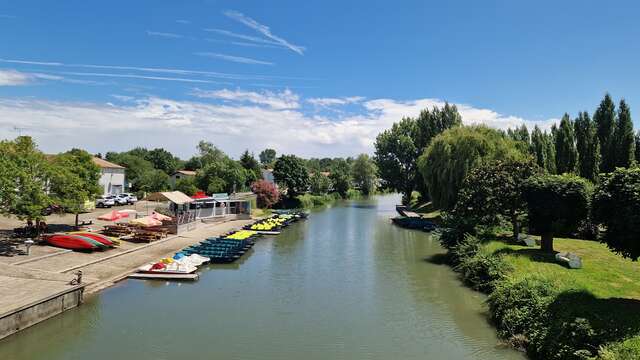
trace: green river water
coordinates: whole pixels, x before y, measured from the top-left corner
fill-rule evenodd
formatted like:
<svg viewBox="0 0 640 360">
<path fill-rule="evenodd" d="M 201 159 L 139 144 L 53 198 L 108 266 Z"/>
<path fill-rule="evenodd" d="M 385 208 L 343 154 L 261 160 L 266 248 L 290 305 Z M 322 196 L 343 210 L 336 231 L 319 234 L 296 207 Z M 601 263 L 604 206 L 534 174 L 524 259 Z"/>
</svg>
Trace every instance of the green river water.
<svg viewBox="0 0 640 360">
<path fill-rule="evenodd" d="M 433 256 L 443 252 L 436 240 L 426 233 L 398 228 L 389 223 L 399 196 L 390 195 L 362 201 L 347 201 L 326 209 L 314 211 L 308 220 L 294 224 L 277 237 L 263 238 L 237 264 L 205 267 L 198 282 L 190 283 L 175 283 L 128 280 L 104 291 L 86 302 L 80 307 L 0 341 L 0 360 L 38 360 L 249 359 L 298 360 L 331 359 L 524 359 L 523 355 L 500 345 L 494 330 L 486 320 L 483 296 L 462 286 L 449 267 L 428 261 Z"/>
</svg>

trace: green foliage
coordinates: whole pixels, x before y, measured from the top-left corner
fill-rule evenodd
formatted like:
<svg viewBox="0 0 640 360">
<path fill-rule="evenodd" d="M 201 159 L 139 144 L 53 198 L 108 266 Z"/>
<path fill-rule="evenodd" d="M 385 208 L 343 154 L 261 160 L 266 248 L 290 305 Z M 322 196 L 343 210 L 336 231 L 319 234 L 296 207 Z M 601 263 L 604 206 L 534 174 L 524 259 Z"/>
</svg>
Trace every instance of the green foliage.
<svg viewBox="0 0 640 360">
<path fill-rule="evenodd" d="M 154 168 L 164 171 L 167 175 L 171 175 L 176 172 L 181 164 L 181 160 L 174 156 L 168 151 L 162 148 L 157 148 L 146 152 L 144 159 L 150 162 Z"/>
<path fill-rule="evenodd" d="M 499 256 L 481 251 L 476 251 L 474 255 L 458 258 L 458 264 L 454 266 L 454 270 L 459 273 L 463 281 L 473 289 L 486 293 L 491 293 L 499 282 L 505 279 L 511 267 Z M 473 253 L 473 245 L 478 240 L 470 240 L 468 235 L 464 241 L 460 243 L 457 249 L 457 253 L 462 253 L 463 248 L 467 254 Z"/>
<path fill-rule="evenodd" d="M 330 169 L 329 179 L 331 180 L 333 191 L 337 192 L 341 197 L 346 197 L 348 193 L 351 189 L 351 185 L 350 166 L 346 160 L 340 159 L 334 163 Z"/>
<path fill-rule="evenodd" d="M 331 186 L 331 182 L 328 176 L 324 175 L 321 171 L 316 171 L 310 178 L 309 185 L 310 183 L 310 190 L 313 195 L 326 195 L 329 191 Z"/>
<path fill-rule="evenodd" d="M 506 281 L 499 284 L 489 296 L 487 300 L 492 320 L 498 330 L 498 334 L 503 338 L 509 339 L 520 342 L 519 346 L 526 347 L 533 332 L 543 327 L 546 321 L 547 309 L 557 295 L 557 291 L 553 283 L 545 278 L 532 276 L 515 282 Z"/>
<path fill-rule="evenodd" d="M 640 211 L 640 167 L 629 169 L 618 168 L 613 173 L 603 174 L 601 180 L 594 193 L 593 209 L 596 221 L 603 224 L 607 230 L 602 240 L 609 248 L 625 257 L 637 260 L 640 255 Z"/>
<path fill-rule="evenodd" d="M 481 243 L 478 238 L 474 236 L 469 234 L 464 234 L 463 239 L 450 248 L 449 254 L 453 264 L 457 265 L 477 255 L 481 248 Z"/>
<path fill-rule="evenodd" d="M 157 192 L 161 191 L 165 191 L 169 189 L 169 176 L 162 170 L 153 169 L 143 173 L 141 177 L 138 180 L 135 190 L 147 193 Z"/>
<path fill-rule="evenodd" d="M 248 150 L 244 150 L 246 151 L 241 155 L 240 159 L 240 163 L 246 171 L 246 180 L 244 186 L 249 187 L 253 183 L 261 179 L 262 178 L 262 174 L 260 165 L 253 155 L 254 154 L 250 154 Z"/>
<path fill-rule="evenodd" d="M 303 160 L 293 155 L 281 155 L 276 161 L 274 168 L 273 174 L 276 181 L 287 189 L 287 195 L 291 198 L 293 198 L 299 194 L 306 192 L 309 185 L 309 176 Z"/>
<path fill-rule="evenodd" d="M 403 203 L 407 204 L 416 185 L 417 167 L 416 162 L 421 150 L 415 142 L 418 132 L 418 128 L 414 119 L 408 118 L 404 118 L 399 122 L 393 124 L 392 128 L 384 131 L 377 136 L 375 144 L 375 160 L 377 165 L 385 188 L 396 190 L 403 194 Z"/>
<path fill-rule="evenodd" d="M 377 168 L 373 160 L 366 154 L 360 154 L 353 163 L 351 168 L 351 172 L 355 187 L 359 189 L 365 195 L 373 194 L 375 191 L 377 175 Z"/>
<path fill-rule="evenodd" d="M 615 155 L 615 166 L 627 168 L 634 164 L 635 156 L 635 141 L 634 137 L 633 124 L 629 107 L 624 100 L 621 100 L 619 104 L 616 125 L 614 133 Z"/>
<path fill-rule="evenodd" d="M 357 199 L 361 198 L 363 194 L 362 193 L 360 190 L 353 189 L 349 189 L 343 198 L 348 199 Z"/>
<path fill-rule="evenodd" d="M 578 117 L 574 123 L 576 139 L 576 146 L 578 154 L 578 174 L 582 177 L 594 182 L 597 178 L 599 173 L 601 158 L 599 141 L 597 135 L 597 130 L 595 122 L 590 119 L 587 112 L 580 112 Z"/>
<path fill-rule="evenodd" d="M 209 193 L 232 193 L 242 188 L 246 182 L 247 176 L 246 170 L 239 163 L 225 156 L 217 156 L 216 159 L 211 158 L 207 161 L 205 166 L 197 172 L 196 179 L 196 183 L 200 189 L 205 189 Z"/>
<path fill-rule="evenodd" d="M 298 204 L 294 207 L 310 208 L 328 205 L 334 202 L 339 199 L 339 195 L 335 194 L 315 195 L 310 194 L 298 195 L 296 198 Z"/>
<path fill-rule="evenodd" d="M 118 153 L 108 152 L 106 155 L 106 160 L 120 165 L 125 167 L 125 174 L 127 181 L 131 186 L 131 190 L 135 192 L 141 191 L 143 187 L 149 187 L 148 183 L 151 179 L 151 174 L 154 169 L 153 164 L 142 157 L 135 154 L 141 152 L 141 149 L 135 149 L 128 152 Z"/>
<path fill-rule="evenodd" d="M 66 211 L 77 215 L 85 210 L 84 203 L 89 200 L 93 200 L 97 195 L 101 194 L 102 190 L 98 183 L 101 173 L 100 169 L 93 161 L 93 156 L 84 150 L 74 149 L 65 153 L 56 156 L 52 161 L 51 174 L 51 179 L 49 185 L 50 195 L 54 203 L 62 206 Z"/>
<path fill-rule="evenodd" d="M 539 167 L 550 173 L 556 173 L 555 160 L 555 146 L 551 135 L 541 131 L 536 124 L 531 135 L 531 150 Z"/>
<path fill-rule="evenodd" d="M 274 149 L 268 148 L 260 152 L 259 157 L 260 161 L 263 165 L 267 165 L 272 163 L 275 161 L 276 157 L 276 152 Z"/>
<path fill-rule="evenodd" d="M 498 225 L 502 216 L 508 218 L 513 226 L 514 238 L 519 232 L 520 218 L 525 210 L 525 204 L 522 195 L 522 187 L 525 181 L 530 177 L 541 172 L 537 165 L 531 160 L 511 160 L 503 161 L 497 160 L 471 170 L 466 177 L 458 194 L 457 202 L 452 214 L 457 217 L 463 217 L 476 225 Z"/>
<path fill-rule="evenodd" d="M 467 126 L 450 129 L 435 137 L 430 145 L 418 161 L 418 166 L 429 190 L 430 195 L 435 206 L 444 210 L 452 209 L 456 202 L 458 193 L 468 172 L 493 160 L 521 159 L 525 156 L 517 149 L 513 140 L 507 139 L 502 132 L 484 126 Z"/>
<path fill-rule="evenodd" d="M 570 173 L 574 173 L 576 169 L 578 155 L 577 154 L 574 131 L 574 127 L 569 115 L 565 113 L 565 114 L 561 120 L 558 130 L 555 137 L 556 163 L 556 170 L 558 174 Z"/>
<path fill-rule="evenodd" d="M 405 118 L 377 136 L 375 146 L 375 160 L 384 188 L 401 192 L 403 196 L 403 203 L 408 205 L 413 190 L 419 190 L 424 198 L 428 191 L 422 178 L 416 173 L 417 165 L 417 159 L 431 142 L 434 137 L 446 130 L 461 125 L 462 119 L 455 105 L 446 104 L 442 109 L 435 107 L 431 110 L 426 109 L 421 112 L 417 119 Z"/>
<path fill-rule="evenodd" d="M 599 354 L 597 358 L 599 360 L 636 360 L 640 358 L 640 336 L 635 336 L 621 342 L 612 343 L 604 346 L 600 349 Z"/>
<path fill-rule="evenodd" d="M 616 116 L 615 105 L 610 95 L 607 93 L 601 102 L 594 114 L 594 120 L 596 124 L 601 153 L 601 163 L 600 172 L 610 172 L 615 169 L 616 161 L 615 157 L 616 151 L 616 147 L 614 135 L 616 124 Z"/>
<path fill-rule="evenodd" d="M 42 211 L 51 204 L 51 200 L 47 193 L 47 186 L 51 176 L 51 166 L 42 152 L 40 152 L 31 137 L 21 136 L 12 141 L 0 141 L 0 159 L 5 167 L 0 174 L 0 196 L 0 212 L 15 215 L 21 219 L 39 220 L 43 218 Z"/>
<path fill-rule="evenodd" d="M 523 195 L 527 203 L 530 231 L 542 233 L 542 248 L 546 251 L 553 251 L 553 233 L 561 229 L 576 229 L 580 222 L 585 220 L 588 216 L 589 206 L 590 187 L 587 181 L 574 175 L 540 175 L 529 178 L 523 185 Z"/>
<path fill-rule="evenodd" d="M 639 162 L 640 164 L 640 130 L 636 133 L 635 138 L 635 154 L 636 166 Z"/>
<path fill-rule="evenodd" d="M 185 178 L 181 178 L 176 181 L 174 189 L 175 191 L 179 191 L 189 196 L 193 196 L 198 190 L 195 179 L 192 177 L 187 177 Z"/>
</svg>

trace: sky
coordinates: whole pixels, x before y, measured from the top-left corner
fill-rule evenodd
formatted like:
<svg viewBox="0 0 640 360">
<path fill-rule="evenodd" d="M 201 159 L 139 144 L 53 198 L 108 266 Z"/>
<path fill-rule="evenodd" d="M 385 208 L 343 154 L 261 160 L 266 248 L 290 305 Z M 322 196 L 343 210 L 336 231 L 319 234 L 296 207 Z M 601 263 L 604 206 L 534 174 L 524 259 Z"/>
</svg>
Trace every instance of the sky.
<svg viewBox="0 0 640 360">
<path fill-rule="evenodd" d="M 212 0 L 0 1 L 0 140 L 23 135 L 33 136 L 42 150 L 51 154 L 79 146 L 93 153 L 127 150 L 137 146 L 163 147 L 181 157 L 191 157 L 199 140 L 208 140 L 235 158 L 246 149 L 256 153 L 267 147 L 307 157 L 348 156 L 372 152 L 376 135 L 404 116 L 416 116 L 421 109 L 442 105 L 446 101 L 457 105 L 466 124 L 483 123 L 501 130 L 523 124 L 547 128 L 567 112 L 575 117 L 579 111 L 593 112 L 606 91 L 617 101 L 624 97 L 633 110 L 640 105 L 640 25 L 640 3 L 581 1 L 359 1 L 216 1 Z"/>
</svg>

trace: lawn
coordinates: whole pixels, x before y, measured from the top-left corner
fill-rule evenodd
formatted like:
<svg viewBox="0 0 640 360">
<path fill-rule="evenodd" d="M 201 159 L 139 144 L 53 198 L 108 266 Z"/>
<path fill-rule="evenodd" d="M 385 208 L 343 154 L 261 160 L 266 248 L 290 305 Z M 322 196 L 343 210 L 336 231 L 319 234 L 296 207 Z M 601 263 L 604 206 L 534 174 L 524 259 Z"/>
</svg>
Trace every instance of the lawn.
<svg viewBox="0 0 640 360">
<path fill-rule="evenodd" d="M 598 242 L 572 239 L 556 238 L 554 242 L 554 250 L 559 251 L 567 251 L 580 255 L 584 267 L 580 269 L 570 269 L 560 264 L 556 263 L 553 255 L 543 253 L 537 248 L 505 244 L 504 242 L 494 241 L 487 244 L 483 251 L 504 255 L 506 261 L 513 266 L 513 270 L 509 275 L 512 279 L 517 280 L 529 275 L 539 275 L 555 282 L 560 290 L 585 290 L 599 298 L 623 298 L 640 300 L 640 263 L 625 259 L 609 250 L 605 245 Z"/>
</svg>

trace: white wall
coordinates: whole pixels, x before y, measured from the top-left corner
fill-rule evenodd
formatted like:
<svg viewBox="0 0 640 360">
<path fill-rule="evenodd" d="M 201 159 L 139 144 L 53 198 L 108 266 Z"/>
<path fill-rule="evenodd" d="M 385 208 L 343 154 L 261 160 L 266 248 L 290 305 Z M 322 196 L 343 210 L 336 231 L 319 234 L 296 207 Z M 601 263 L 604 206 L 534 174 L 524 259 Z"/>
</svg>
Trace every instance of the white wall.
<svg viewBox="0 0 640 360">
<path fill-rule="evenodd" d="M 109 168 L 101 168 L 101 177 L 99 183 L 103 188 L 103 194 L 119 193 L 125 191 L 124 187 L 125 183 L 125 169 Z"/>
</svg>

